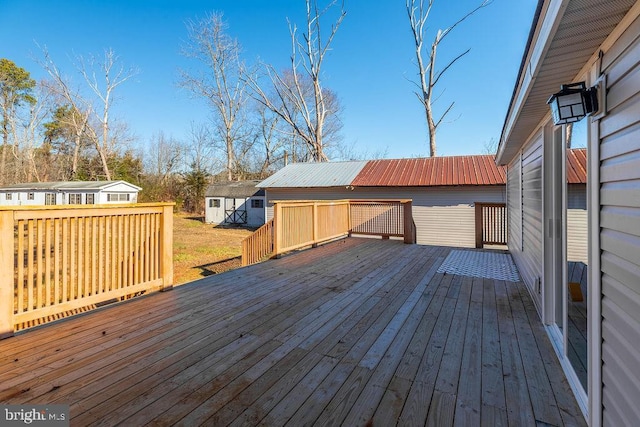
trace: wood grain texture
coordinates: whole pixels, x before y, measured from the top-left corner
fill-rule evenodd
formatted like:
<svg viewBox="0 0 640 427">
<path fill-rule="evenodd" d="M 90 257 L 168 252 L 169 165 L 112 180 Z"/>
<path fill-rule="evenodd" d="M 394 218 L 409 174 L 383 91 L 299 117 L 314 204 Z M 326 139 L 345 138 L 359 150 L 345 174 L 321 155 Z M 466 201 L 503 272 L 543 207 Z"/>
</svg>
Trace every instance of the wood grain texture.
<svg viewBox="0 0 640 427">
<path fill-rule="evenodd" d="M 0 341 L 0 403 L 69 403 L 73 425 L 291 425 L 466 425 L 534 425 L 538 422 L 585 425 L 577 406 L 523 284 L 436 273 L 451 248 L 405 245 L 401 241 L 349 238 L 277 259 L 208 277 L 167 292 L 130 300 Z M 118 233 L 117 221 L 106 220 L 111 233 Z M 105 254 L 105 265 L 112 261 L 112 245 Z M 141 235 L 154 228 L 153 219 Z"/>
<path fill-rule="evenodd" d="M 66 206 L 50 207 L 15 207 L 2 209 L 3 227 L 0 231 L 1 250 L 7 254 L 6 265 L 0 265 L 3 271 L 13 271 L 14 275 L 4 274 L 5 282 L 0 286 L 7 294 L 3 299 L 10 308 L 0 311 L 0 324 L 9 324 L 14 331 L 42 324 L 115 298 L 128 298 L 133 295 L 162 288 L 169 289 L 172 283 L 172 204 L 159 204 L 117 208 L 100 206 L 67 208 Z"/>
</svg>

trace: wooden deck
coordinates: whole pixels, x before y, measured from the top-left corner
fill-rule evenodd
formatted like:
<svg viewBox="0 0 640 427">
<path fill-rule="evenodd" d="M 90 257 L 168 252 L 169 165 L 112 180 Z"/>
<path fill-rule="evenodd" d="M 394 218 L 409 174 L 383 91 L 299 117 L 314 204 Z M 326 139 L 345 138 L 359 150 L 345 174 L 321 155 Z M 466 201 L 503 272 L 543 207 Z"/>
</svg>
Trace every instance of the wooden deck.
<svg viewBox="0 0 640 427">
<path fill-rule="evenodd" d="M 449 248 L 408 245 L 395 241 L 348 238 L 325 246 L 204 279 L 172 290 L 105 308 L 0 341 L 0 403 L 69 403 L 73 425 L 238 425 L 293 426 L 312 425 L 472 425 L 586 425 L 523 284 L 436 273 Z"/>
</svg>

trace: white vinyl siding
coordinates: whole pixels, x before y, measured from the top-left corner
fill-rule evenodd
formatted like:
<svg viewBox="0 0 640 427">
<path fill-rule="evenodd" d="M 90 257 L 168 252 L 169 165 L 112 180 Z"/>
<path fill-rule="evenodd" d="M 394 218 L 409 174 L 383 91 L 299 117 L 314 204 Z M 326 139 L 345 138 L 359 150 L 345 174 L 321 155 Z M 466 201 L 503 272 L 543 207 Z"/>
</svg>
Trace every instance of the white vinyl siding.
<svg viewBox="0 0 640 427">
<path fill-rule="evenodd" d="M 267 219 L 273 218 L 273 200 L 304 200 L 375 199 L 412 199 L 412 210 L 418 244 L 461 247 L 475 247 L 475 202 L 482 202 L 505 203 L 505 186 L 461 186 L 459 187 L 433 187 L 429 188 L 417 187 L 393 188 L 357 187 L 353 190 L 342 188 L 307 188 L 285 189 L 267 189 Z"/>
<path fill-rule="evenodd" d="M 603 425 L 636 425 L 640 419 L 640 406 L 637 401 L 640 394 L 640 352 L 637 347 L 640 340 L 640 61 L 640 19 L 636 19 L 631 25 L 604 55 L 603 70 L 607 76 L 607 102 L 608 114 L 600 120 L 600 211 L 602 339 L 602 389 Z"/>
<path fill-rule="evenodd" d="M 520 220 L 517 216 L 521 213 L 517 211 L 509 213 L 511 221 L 515 222 L 516 231 L 510 232 L 511 239 L 509 249 L 521 274 L 523 281 L 528 287 L 537 307 L 541 307 L 539 285 L 542 275 L 542 153 L 542 134 L 538 134 L 531 142 L 524 147 L 520 155 L 513 162 L 521 161 L 519 178 L 513 175 L 510 179 L 520 184 L 522 215 Z M 518 241 L 517 230 L 521 220 L 521 246 L 517 245 Z M 517 189 L 510 183 L 513 193 L 517 196 Z M 512 201 L 514 205 L 518 201 Z M 512 222 L 508 226 L 512 228 Z"/>
<path fill-rule="evenodd" d="M 567 257 L 569 261 L 581 262 L 587 265 L 588 261 L 588 222 L 586 206 L 586 185 L 580 184 L 572 184 L 568 186 L 567 205 Z"/>
<path fill-rule="evenodd" d="M 58 182 L 44 183 L 28 184 L 20 184 L 12 185 L 15 189 L 2 188 L 0 194 L 10 191 L 13 195 L 13 200 L 7 202 L 4 197 L 0 197 L 0 205 L 34 205 L 56 204 L 60 205 L 67 204 L 103 204 L 109 202 L 108 197 L 112 200 L 111 203 L 137 203 L 137 194 L 140 188 L 123 181 L 100 181 L 96 182 L 90 181 L 80 182 Z"/>
<path fill-rule="evenodd" d="M 507 172 L 507 189 L 508 221 L 509 225 L 508 230 L 508 246 L 513 250 L 522 251 L 522 203 L 521 170 L 521 156 L 517 156 L 508 167 Z"/>
</svg>

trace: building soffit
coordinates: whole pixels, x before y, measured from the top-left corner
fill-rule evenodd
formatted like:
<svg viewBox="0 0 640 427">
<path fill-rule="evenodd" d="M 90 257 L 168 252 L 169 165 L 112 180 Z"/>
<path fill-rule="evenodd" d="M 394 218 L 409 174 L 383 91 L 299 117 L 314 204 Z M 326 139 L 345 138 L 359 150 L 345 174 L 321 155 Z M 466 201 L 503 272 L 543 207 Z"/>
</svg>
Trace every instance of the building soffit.
<svg viewBox="0 0 640 427">
<path fill-rule="evenodd" d="M 505 121 L 495 161 L 501 165 L 508 164 L 544 120 L 549 117 L 549 110 L 546 102 L 550 95 L 558 91 L 561 85 L 574 81 L 581 73 L 587 63 L 593 58 L 598 49 L 613 30 L 622 20 L 637 0 L 613 0 L 605 2 L 598 0 L 541 0 L 537 22 L 532 27 L 529 44 L 526 49 L 517 82 Z"/>
</svg>

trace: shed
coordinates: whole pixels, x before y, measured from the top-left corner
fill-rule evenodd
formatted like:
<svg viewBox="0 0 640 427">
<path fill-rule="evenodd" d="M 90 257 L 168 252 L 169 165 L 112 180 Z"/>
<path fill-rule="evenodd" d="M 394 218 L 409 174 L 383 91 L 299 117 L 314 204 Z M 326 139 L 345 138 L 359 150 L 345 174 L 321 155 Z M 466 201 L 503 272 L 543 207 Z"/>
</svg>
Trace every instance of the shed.
<svg viewBox="0 0 640 427">
<path fill-rule="evenodd" d="M 243 225 L 253 227 L 258 227 L 264 224 L 265 220 L 265 191 L 255 186 L 261 181 L 257 180 L 249 180 L 245 181 L 241 181 L 218 183 L 213 184 L 208 187 L 205 194 L 205 222 L 213 224 L 228 225 Z"/>
<path fill-rule="evenodd" d="M 138 192 L 142 189 L 125 181 L 67 181 L 32 183 L 24 183 L 8 185 L 0 188 L 0 205 L 10 206 L 27 205 L 67 205 L 90 204 L 111 204 L 136 203 Z"/>
<path fill-rule="evenodd" d="M 508 247 L 530 292 L 572 389 L 590 426 L 637 425 L 640 418 L 640 377 L 638 373 L 640 330 L 640 0 L 603 1 L 599 0 L 539 0 L 504 124 L 496 158 L 497 164 L 508 165 L 507 197 L 509 202 L 509 226 Z M 586 146 L 587 218 L 587 241 L 588 263 L 580 288 L 583 294 L 575 298 L 568 273 L 570 232 L 567 228 L 570 215 L 572 165 L 565 161 L 567 125 L 555 126 L 546 101 L 564 85 L 583 81 L 590 87 L 597 87 L 600 108 L 592 115 L 571 126 L 582 126 Z"/>
<path fill-rule="evenodd" d="M 462 156 L 348 162 L 302 163 L 288 165 L 258 185 L 266 190 L 267 218 L 273 217 L 272 201 L 277 200 L 327 200 L 350 199 L 370 200 L 389 199 L 411 199 L 413 216 L 416 227 L 417 244 L 475 247 L 475 203 L 505 203 L 505 188 L 506 176 L 504 168 L 496 166 L 492 156 L 484 155 Z"/>
</svg>

